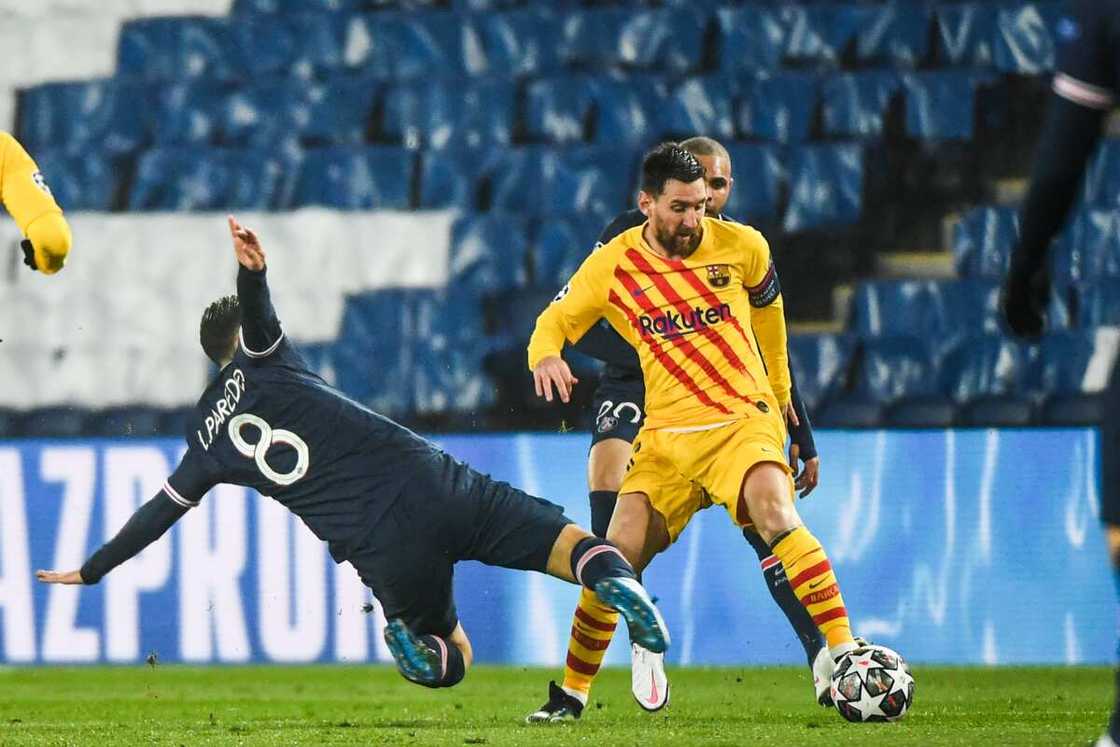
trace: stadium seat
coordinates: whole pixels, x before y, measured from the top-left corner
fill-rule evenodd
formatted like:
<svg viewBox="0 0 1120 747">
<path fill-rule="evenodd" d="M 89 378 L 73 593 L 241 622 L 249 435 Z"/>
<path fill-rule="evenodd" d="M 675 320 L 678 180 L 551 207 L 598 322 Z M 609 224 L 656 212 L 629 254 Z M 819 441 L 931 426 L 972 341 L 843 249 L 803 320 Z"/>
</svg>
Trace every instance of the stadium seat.
<svg viewBox="0 0 1120 747">
<path fill-rule="evenodd" d="M 163 86 L 153 86 L 151 95 L 153 100 L 152 110 L 149 115 L 152 120 L 152 141 L 157 147 L 176 146 L 205 146 L 218 144 L 225 128 L 231 118 L 225 115 L 225 110 L 234 91 L 234 85 L 211 80 L 194 80 Z"/>
<path fill-rule="evenodd" d="M 300 12 L 314 13 L 319 12 L 358 11 L 370 6 L 369 0 L 234 0 L 231 9 L 232 15 L 261 14 L 284 14 Z"/>
<path fill-rule="evenodd" d="M 844 389 L 849 376 L 855 342 L 853 338 L 847 335 L 821 334 L 794 334 L 789 337 L 788 346 L 791 372 L 796 380 L 800 395 L 810 412 L 815 412 L 825 402 Z"/>
<path fill-rule="evenodd" d="M 996 36 L 998 5 L 986 2 L 936 4 L 935 15 L 938 62 L 947 67 L 984 68 L 992 66 L 994 61 L 993 49 Z"/>
<path fill-rule="evenodd" d="M 350 65 L 374 75 L 385 75 L 394 80 L 431 80 L 434 71 L 448 71 L 461 75 L 474 76 L 487 72 L 484 43 L 470 15 L 440 12 L 393 15 L 378 13 L 366 14 L 351 23 L 346 62 Z M 351 45 L 362 48 L 363 55 L 350 51 Z M 359 32 L 364 40 L 364 45 L 353 40 Z"/>
<path fill-rule="evenodd" d="M 632 9 L 622 8 L 575 9 L 563 15 L 560 28 L 560 37 L 553 43 L 557 44 L 562 65 L 568 69 L 598 72 L 610 68 L 618 62 L 622 29 L 633 14 Z"/>
<path fill-rule="evenodd" d="M 76 83 L 53 83 L 36 86 L 21 92 L 17 134 L 24 145 L 34 153 L 49 149 L 64 149 L 72 153 L 95 152 L 102 155 L 134 152 L 149 141 L 145 117 L 147 89 L 143 84 L 113 80 L 96 80 Z"/>
<path fill-rule="evenodd" d="M 861 32 L 872 25 L 875 11 L 871 8 L 852 5 L 841 5 L 822 4 L 818 5 L 788 5 L 783 7 L 783 20 L 789 28 L 785 49 L 785 61 L 796 64 L 812 64 L 820 66 L 837 66 L 854 45 Z"/>
<path fill-rule="evenodd" d="M 405 149 L 381 146 L 358 148 L 335 147 L 309 150 L 305 152 L 293 196 L 293 206 L 319 205 L 344 209 L 405 209 L 409 207 L 414 158 L 414 154 Z"/>
<path fill-rule="evenodd" d="M 618 162 L 612 149 L 583 147 L 574 149 L 556 150 L 546 153 L 542 161 L 541 184 L 544 191 L 542 206 L 546 215 L 582 214 L 593 220 L 595 216 L 612 216 L 630 205 L 630 193 L 628 181 L 618 168 Z"/>
<path fill-rule="evenodd" d="M 643 147 L 659 135 L 658 103 L 666 97 L 665 84 L 661 78 L 639 77 L 623 78 L 604 78 L 596 80 L 594 87 L 597 116 L 594 121 L 593 138 L 596 143 L 621 147 Z"/>
<path fill-rule="evenodd" d="M 487 13 L 480 18 L 481 30 L 490 70 L 514 76 L 540 75 L 556 71 L 560 68 L 559 48 L 556 42 L 561 33 L 561 25 L 557 16 L 546 6 L 536 6 L 499 13 Z"/>
<path fill-rule="evenodd" d="M 420 154 L 419 175 L 419 208 L 426 209 L 455 207 L 466 211 L 473 211 L 479 207 L 478 183 L 480 168 L 489 156 L 489 151 L 484 149 L 450 149 L 441 151 L 424 151 Z"/>
<path fill-rule="evenodd" d="M 476 298 L 526 286 L 528 279 L 528 248 L 527 227 L 524 220 L 507 214 L 487 215 L 468 215 L 457 220 L 452 229 L 449 285 Z"/>
<path fill-rule="evenodd" d="M 716 12 L 719 46 L 718 60 L 721 71 L 732 73 L 753 73 L 759 70 L 773 70 L 780 66 L 786 45 L 788 30 L 780 17 L 780 12 L 776 9 L 755 6 L 737 8 L 721 7 Z"/>
<path fill-rule="evenodd" d="M 972 209 L 965 213 L 953 227 L 952 249 L 954 257 L 954 264 L 958 274 L 967 277 L 978 277 L 1001 278 L 1006 270 L 1011 251 L 1018 236 L 1019 214 L 1015 208 L 995 206 L 985 206 Z"/>
<path fill-rule="evenodd" d="M 200 77 L 221 80 L 243 78 L 246 72 L 245 58 L 234 42 L 228 20 L 209 17 L 180 16 L 151 18 L 129 21 L 123 24 L 119 36 L 117 74 L 122 77 L 143 78 L 165 81 Z"/>
<path fill-rule="evenodd" d="M 1024 75 L 1038 75 L 1054 69 L 1055 59 L 1055 47 L 1053 32 L 1061 16 L 1061 3 L 1023 3 L 1010 7 L 1000 8 L 997 15 L 993 59 L 996 69 L 1002 72 Z"/>
<path fill-rule="evenodd" d="M 482 312 L 476 298 L 459 295 L 459 288 L 448 291 L 415 292 L 413 296 L 411 339 L 416 347 L 412 381 L 415 412 L 420 415 L 456 413 L 477 413 L 494 403 L 495 389 L 483 372 L 482 363 L 486 354 Z"/>
<path fill-rule="evenodd" d="M 885 407 L 884 417 L 890 425 L 901 427 L 948 427 L 953 424 L 956 410 L 954 404 L 937 389 L 938 366 L 924 340 L 916 337 L 901 336 L 864 340 L 860 364 L 857 368 L 855 394 L 857 398 L 879 403 Z"/>
<path fill-rule="evenodd" d="M 371 128 L 375 103 L 380 92 L 380 84 L 372 79 L 342 75 L 337 75 L 323 81 L 298 83 L 284 78 L 256 82 L 249 86 L 236 89 L 224 102 L 221 127 L 221 143 L 228 146 L 277 148 L 287 144 L 317 146 L 343 144 L 356 145 L 362 144 Z"/>
<path fill-rule="evenodd" d="M 166 148 L 147 151 L 140 157 L 128 199 L 129 208 L 135 210 L 177 210 L 272 209 L 287 205 L 293 166 L 288 159 L 268 153 L 210 148 Z"/>
<path fill-rule="evenodd" d="M 958 404 L 961 424 L 972 425 L 1019 426 L 1030 424 L 1033 414 L 1033 403 L 1027 395 L 1029 370 L 1032 362 L 1032 350 L 1020 343 L 994 335 L 965 338 L 940 361 L 940 389 Z"/>
<path fill-rule="evenodd" d="M 598 237 L 598 227 L 583 214 L 565 218 L 550 215 L 539 223 L 532 246 L 532 272 L 533 286 L 558 290 L 563 287 L 591 252 Z"/>
<path fill-rule="evenodd" d="M 1086 329 L 1102 326 L 1120 326 L 1120 277 L 1111 277 L 1086 283 L 1079 288 L 1077 321 L 1079 327 Z"/>
<path fill-rule="evenodd" d="M 644 10 L 630 13 L 619 30 L 617 60 L 622 67 L 676 74 L 688 73 L 699 70 L 704 61 L 704 43 L 709 19 L 708 15 L 693 8 Z"/>
<path fill-rule="evenodd" d="M 229 32 L 232 44 L 241 51 L 241 58 L 249 80 L 275 75 L 289 75 L 306 80 L 318 72 L 343 68 L 347 36 L 347 17 L 339 13 L 309 12 L 310 8 L 303 8 L 293 12 L 254 15 L 231 22 Z"/>
<path fill-rule="evenodd" d="M 822 115 L 824 131 L 827 135 L 839 137 L 872 138 L 878 137 L 882 134 L 886 112 L 892 100 L 901 88 L 901 80 L 894 71 L 873 71 L 833 75 L 825 78 L 821 85 Z"/>
<path fill-rule="evenodd" d="M 755 139 L 787 143 L 804 141 L 810 137 L 819 96 L 819 81 L 815 75 L 803 73 L 780 73 L 743 81 L 736 119 L 738 135 L 744 139 Z"/>
<path fill-rule="evenodd" d="M 1086 173 L 1084 191 L 1082 198 L 1085 205 L 1104 207 L 1120 210 L 1120 139 L 1112 138 L 1102 142 Z"/>
<path fill-rule="evenodd" d="M 488 152 L 478 171 L 480 198 L 483 209 L 501 210 L 514 215 L 525 216 L 537 215 L 544 212 L 544 191 L 542 183 L 545 155 L 541 148 L 527 147 L 525 148 L 495 149 Z"/>
<path fill-rule="evenodd" d="M 587 140 L 595 102 L 591 80 L 582 76 L 536 79 L 528 83 L 525 94 L 525 135 L 529 140 L 563 144 Z"/>
<path fill-rule="evenodd" d="M 37 164 L 58 203 L 68 210 L 108 211 L 118 208 L 121 197 L 118 193 L 127 170 L 126 162 L 121 159 L 94 153 L 67 155 L 63 150 L 38 150 L 34 155 Z"/>
<path fill-rule="evenodd" d="M 861 217 L 863 180 L 863 153 L 860 145 L 850 144 L 806 145 L 792 148 L 787 166 L 790 177 L 790 197 L 783 224 L 786 231 L 794 232 L 815 228 L 856 224 Z"/>
<path fill-rule="evenodd" d="M 926 60 L 929 54 L 930 24 L 933 17 L 930 8 L 911 3 L 891 2 L 876 7 L 859 31 L 856 48 L 856 56 L 862 63 L 895 67 L 914 68 Z"/>
<path fill-rule="evenodd" d="M 73 438 L 89 434 L 90 429 L 88 425 L 88 413 L 80 408 L 69 406 L 51 406 L 28 411 L 21 416 L 16 428 L 23 438 Z"/>
<path fill-rule="evenodd" d="M 683 139 L 699 133 L 722 140 L 731 140 L 735 134 L 735 125 L 732 101 L 736 94 L 737 83 L 731 76 L 709 76 L 684 79 L 671 90 L 669 99 L 661 104 L 662 112 L 662 121 L 660 129 L 663 135 Z"/>
<path fill-rule="evenodd" d="M 137 437 L 178 436 L 180 433 L 168 434 L 162 433 L 160 427 L 161 413 L 156 409 L 140 406 L 124 406 L 110 408 L 90 414 L 90 427 L 95 435 L 105 437 Z"/>
<path fill-rule="evenodd" d="M 387 289 L 348 297 L 340 327 L 339 339 L 333 354 L 338 387 L 348 395 L 380 412 L 392 417 L 410 412 L 413 408 L 412 363 L 408 337 L 409 329 L 407 320 L 409 291 L 401 289 Z"/>
<path fill-rule="evenodd" d="M 1076 211 L 1068 222 L 1065 230 L 1056 244 L 1052 260 L 1055 277 L 1077 284 L 1091 283 L 1101 278 L 1120 277 L 1120 213 L 1109 210 L 1092 209 Z"/>
<path fill-rule="evenodd" d="M 1116 359 L 1119 332 L 1114 329 L 1100 329 L 1092 331 L 1067 332 L 1048 335 L 1042 340 L 1030 381 L 1034 391 L 1047 395 L 1042 412 L 1043 423 L 1056 425 L 1090 425 L 1099 423 L 1102 416 L 1102 391 L 1107 383 Z"/>
<path fill-rule="evenodd" d="M 732 163 L 732 174 L 746 174 L 748 178 L 736 178 L 735 185 L 724 208 L 725 214 L 737 220 L 757 225 L 776 225 L 780 218 L 780 198 L 787 176 L 778 154 L 777 145 L 730 143 L 726 146 Z"/>
<path fill-rule="evenodd" d="M 454 147 L 475 148 L 490 144 L 509 145 L 514 121 L 514 84 L 504 78 L 461 81 L 449 80 L 402 83 L 386 93 L 382 133 L 390 139 L 401 140 L 409 148 L 425 147 L 439 149 Z"/>
<path fill-rule="evenodd" d="M 931 140 L 971 140 L 974 134 L 975 94 L 978 87 L 988 79 L 983 76 L 969 71 L 937 71 L 905 74 L 902 79 L 906 97 L 906 122 L 907 134 L 915 138 Z"/>
</svg>

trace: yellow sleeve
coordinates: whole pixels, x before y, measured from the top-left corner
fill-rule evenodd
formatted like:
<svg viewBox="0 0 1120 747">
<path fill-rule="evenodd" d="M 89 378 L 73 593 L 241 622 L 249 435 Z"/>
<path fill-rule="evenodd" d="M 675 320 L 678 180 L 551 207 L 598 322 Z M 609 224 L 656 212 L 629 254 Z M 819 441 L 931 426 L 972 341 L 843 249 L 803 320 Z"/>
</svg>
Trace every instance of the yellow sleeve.
<svg viewBox="0 0 1120 747">
<path fill-rule="evenodd" d="M 783 411 L 790 401 L 791 383 L 787 347 L 787 334 L 784 316 L 784 307 L 779 281 L 766 239 L 758 231 L 744 226 L 747 233 L 745 237 L 746 254 L 744 266 L 744 277 L 751 309 L 751 323 L 767 372 L 769 383 Z"/>
<path fill-rule="evenodd" d="M 22 232 L 32 243 L 38 268 L 46 274 L 53 274 L 62 268 L 71 246 L 71 233 L 60 208 L 44 182 L 37 165 L 20 144 L 10 134 L 0 131 L 0 200 L 14 219 Z"/>
<path fill-rule="evenodd" d="M 565 341 L 575 344 L 603 315 L 607 304 L 614 254 L 609 244 L 592 252 L 548 307 L 539 315 L 528 345 L 528 363 L 531 371 L 541 360 L 549 356 L 560 355 Z"/>
</svg>

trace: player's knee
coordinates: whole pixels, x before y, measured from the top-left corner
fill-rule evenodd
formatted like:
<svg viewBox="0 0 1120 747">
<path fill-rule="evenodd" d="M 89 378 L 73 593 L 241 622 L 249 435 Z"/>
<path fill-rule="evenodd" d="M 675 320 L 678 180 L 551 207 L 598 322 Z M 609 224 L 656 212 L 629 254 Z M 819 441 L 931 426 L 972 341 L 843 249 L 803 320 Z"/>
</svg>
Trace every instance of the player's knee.
<svg viewBox="0 0 1120 747">
<path fill-rule="evenodd" d="M 590 490 L 594 492 L 607 491 L 618 493 L 624 478 L 631 447 L 630 443 L 621 439 L 609 439 L 598 443 L 591 449 L 588 462 L 588 480 Z"/>
<path fill-rule="evenodd" d="M 68 256 L 72 242 L 71 232 L 64 218 L 58 214 L 48 214 L 33 222 L 28 228 L 28 237 L 34 249 L 36 264 L 39 270 L 46 274 L 53 274 L 61 270 Z"/>
<path fill-rule="evenodd" d="M 743 484 L 741 499 L 751 520 L 761 537 L 768 542 L 773 536 L 800 525 L 800 520 L 792 501 L 788 476 L 781 468 L 771 464 L 758 465 L 748 474 Z"/>
</svg>

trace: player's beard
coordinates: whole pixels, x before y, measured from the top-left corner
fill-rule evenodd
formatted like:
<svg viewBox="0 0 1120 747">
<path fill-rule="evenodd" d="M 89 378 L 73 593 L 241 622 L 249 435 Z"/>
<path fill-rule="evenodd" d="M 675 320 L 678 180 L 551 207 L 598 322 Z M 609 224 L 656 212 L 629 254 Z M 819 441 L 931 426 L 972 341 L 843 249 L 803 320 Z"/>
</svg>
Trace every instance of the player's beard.
<svg viewBox="0 0 1120 747">
<path fill-rule="evenodd" d="M 703 235 L 699 226 L 691 230 L 681 226 L 674 233 L 661 228 L 655 229 L 655 235 L 659 244 L 672 256 L 686 258 L 696 251 L 701 241 Z"/>
</svg>

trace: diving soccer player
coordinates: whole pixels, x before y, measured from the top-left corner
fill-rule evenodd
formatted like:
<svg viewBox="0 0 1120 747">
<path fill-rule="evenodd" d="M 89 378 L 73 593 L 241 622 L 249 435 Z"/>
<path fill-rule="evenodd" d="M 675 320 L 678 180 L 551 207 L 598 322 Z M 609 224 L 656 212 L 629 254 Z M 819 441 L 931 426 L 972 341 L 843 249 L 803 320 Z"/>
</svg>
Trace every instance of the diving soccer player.
<svg viewBox="0 0 1120 747">
<path fill-rule="evenodd" d="M 462 679 L 472 660 L 471 645 L 456 614 L 452 592 L 453 565 L 466 558 L 504 567 L 543 572 L 593 588 L 603 604 L 622 613 L 635 640 L 655 651 L 664 651 L 669 638 L 660 615 L 617 547 L 575 526 L 557 506 L 476 472 L 407 429 L 351 401 L 315 375 L 285 337 L 271 303 L 266 280 L 265 255 L 256 235 L 229 218 L 239 269 L 236 295 L 215 301 L 201 318 L 200 341 L 206 353 L 222 369 L 199 401 L 187 438 L 188 450 L 159 493 L 136 512 L 115 537 L 90 557 L 79 571 L 36 573 L 43 582 L 92 584 L 157 539 L 216 485 L 223 482 L 249 487 L 280 502 L 299 517 L 327 546 L 336 562 L 349 561 L 383 607 L 388 622 L 384 635 L 401 673 L 412 682 L 431 687 L 451 687 Z"/>
<path fill-rule="evenodd" d="M 834 662 L 856 648 L 840 590 L 824 549 L 801 522 L 794 506 L 794 483 L 784 457 L 785 419 L 793 420 L 781 292 L 765 238 L 748 226 L 706 217 L 707 193 L 703 167 L 692 154 L 671 142 L 653 149 L 643 161 L 639 207 L 649 220 L 642 225 L 623 232 L 588 257 L 569 283 L 539 317 L 527 353 L 538 395 L 551 399 L 553 387 L 566 402 L 576 381 L 560 355 L 564 342 L 575 343 L 602 317 L 638 351 L 645 389 L 646 421 L 634 442 L 607 535 L 639 570 L 675 540 L 694 514 L 709 501 L 725 506 L 736 525 L 755 529 L 783 567 L 793 592 L 825 639 Z M 604 620 L 611 613 L 603 607 L 595 619 Z"/>
<path fill-rule="evenodd" d="M 1047 257 L 1052 239 L 1064 224 L 1080 190 L 1087 164 L 1101 137 L 1107 114 L 1116 107 L 1120 93 L 1120 0 L 1072 0 L 1055 29 L 1058 64 L 1053 80 L 1049 111 L 1037 151 L 1031 185 L 1022 211 L 1020 235 L 1003 288 L 1002 303 L 1007 324 L 1019 336 L 1034 338 L 1042 333 L 1051 290 Z M 1116 589 L 1120 595 L 1120 421 L 1120 369 L 1114 369 L 1105 396 L 1105 414 L 1101 426 L 1102 493 L 1101 518 L 1105 525 Z M 1120 742 L 1120 668 L 1116 671 L 1115 703 L 1107 732 L 1098 742 L 1098 747 L 1116 747 Z"/>
<path fill-rule="evenodd" d="M 60 208 L 50 191 L 37 165 L 17 140 L 7 132 L 0 131 L 0 201 L 14 219 L 25 238 L 21 244 L 25 256 L 24 261 L 31 269 L 52 275 L 62 269 L 71 247 L 71 232 Z"/>
<path fill-rule="evenodd" d="M 605 537 L 632 446 L 644 420 L 645 391 L 638 357 L 633 348 L 604 321 L 597 322 L 573 347 L 607 364 L 596 388 L 592 408 L 595 418 L 588 461 L 592 532 Z M 548 701 L 527 717 L 530 722 L 574 720 L 580 717 L 614 631 L 618 616 L 612 613 L 602 620 L 595 617 L 598 608 L 593 595 L 584 595 L 574 614 L 562 686 L 550 683 Z M 814 678 L 814 696 L 823 705 L 831 704 L 828 687 L 833 664 L 817 628 L 789 586 L 783 567 L 757 532 L 746 528 L 743 533 L 758 555 L 767 586 L 803 646 Z M 679 144 L 704 166 L 708 193 L 707 214 L 720 217 L 733 189 L 732 160 L 724 145 L 709 137 L 693 137 Z M 632 693 L 636 702 L 645 710 L 656 711 L 668 704 L 670 692 L 663 657 L 632 643 Z M 796 469 L 799 458 L 805 463 L 795 482 L 803 497 L 818 485 L 819 461 L 808 416 L 794 383 L 790 392 L 798 420 L 791 424 L 790 465 Z M 602 232 L 595 248 L 601 247 L 621 233 L 645 223 L 646 215 L 634 208 L 615 217 Z M 694 490 L 693 486 L 682 486 L 682 490 Z"/>
</svg>

